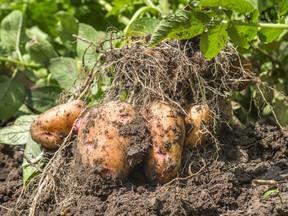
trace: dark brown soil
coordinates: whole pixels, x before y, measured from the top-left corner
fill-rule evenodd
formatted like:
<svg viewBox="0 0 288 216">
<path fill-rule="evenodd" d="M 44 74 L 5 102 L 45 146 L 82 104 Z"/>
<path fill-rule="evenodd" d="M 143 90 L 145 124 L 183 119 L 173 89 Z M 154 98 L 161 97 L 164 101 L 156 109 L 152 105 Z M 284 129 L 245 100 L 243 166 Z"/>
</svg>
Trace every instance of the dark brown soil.
<svg viewBox="0 0 288 216">
<path fill-rule="evenodd" d="M 288 215 L 288 130 L 280 131 L 277 127 L 256 123 L 243 128 L 223 126 L 220 132 L 218 145 L 209 143 L 197 149 L 184 151 L 183 169 L 178 180 L 162 186 L 155 186 L 148 184 L 139 171 L 140 167 L 130 177 L 129 181 L 125 182 L 104 181 L 100 178 L 95 177 L 93 183 L 86 177 L 87 173 L 76 173 L 79 175 L 69 184 L 62 184 L 56 178 L 55 185 L 63 187 L 61 195 L 56 198 L 54 194 L 44 197 L 36 212 L 37 215 L 88 215 L 201 215 Z M 0 215 L 27 215 L 28 209 L 20 213 L 9 211 L 14 207 L 21 189 L 21 166 L 19 158 L 19 148 L 12 148 L 5 146 L 0 146 Z M 279 191 L 265 198 L 264 193 L 275 188 Z M 260 180 L 274 180 L 275 182 L 268 181 L 263 185 L 259 185 Z M 189 166 L 191 169 L 190 178 L 183 179 L 188 176 Z M 77 193 L 70 193 L 74 188 L 78 189 Z M 73 166 L 78 166 L 74 162 Z"/>
</svg>

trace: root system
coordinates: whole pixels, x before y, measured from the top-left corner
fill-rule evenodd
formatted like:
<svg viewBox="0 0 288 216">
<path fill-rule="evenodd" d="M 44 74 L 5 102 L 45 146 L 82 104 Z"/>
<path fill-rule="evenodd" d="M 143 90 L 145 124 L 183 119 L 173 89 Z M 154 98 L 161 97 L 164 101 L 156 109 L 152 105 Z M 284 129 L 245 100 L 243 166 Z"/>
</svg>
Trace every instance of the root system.
<svg viewBox="0 0 288 216">
<path fill-rule="evenodd" d="M 147 42 L 149 38 L 144 38 L 118 38 L 102 41 L 98 43 L 88 42 L 90 50 L 92 46 L 98 54 L 98 59 L 89 70 L 83 59 L 83 70 L 87 77 L 78 92 L 72 96 L 67 94 L 61 100 L 68 100 L 68 96 L 75 99 L 88 99 L 91 95 L 91 90 L 96 84 L 100 84 L 105 79 L 111 79 L 112 83 L 102 96 L 101 102 L 120 99 L 130 102 L 140 114 L 144 112 L 145 108 L 152 100 L 159 99 L 166 101 L 184 115 L 186 107 L 192 104 L 208 104 L 215 115 L 215 126 L 211 133 L 215 139 L 215 129 L 219 122 L 227 122 L 230 107 L 226 101 L 234 90 L 243 90 L 248 84 L 255 82 L 256 78 L 252 70 L 251 64 L 232 47 L 227 45 L 215 58 L 208 60 L 201 53 L 199 47 L 199 38 L 181 41 L 164 41 L 152 49 Z M 41 174 L 30 183 L 38 186 L 31 188 L 24 193 L 25 197 L 29 196 L 30 203 L 23 206 L 19 205 L 18 209 L 30 206 L 29 215 L 33 215 L 42 212 L 41 203 L 51 203 L 61 215 L 70 215 L 65 211 L 84 194 L 89 194 L 92 202 L 96 204 L 102 202 L 101 198 L 107 197 L 118 185 L 128 185 L 121 182 L 115 183 L 104 181 L 99 178 L 89 181 L 90 172 L 83 173 L 74 158 L 73 141 L 71 145 L 67 138 L 61 147 L 54 155 Z M 215 145 L 208 153 L 203 146 L 194 152 L 189 151 L 184 153 L 179 179 L 174 180 L 170 185 L 182 180 L 186 180 L 200 173 L 206 166 L 207 158 L 216 160 L 219 146 Z M 136 171 L 131 174 L 131 182 L 142 184 L 145 180 L 142 174 Z M 112 44 L 119 40 L 126 43 L 122 48 L 113 47 Z M 156 190 L 165 190 L 169 185 L 164 185 Z M 83 184 L 83 179 L 87 180 L 87 185 Z M 96 208 L 101 209 L 101 205 Z"/>
</svg>

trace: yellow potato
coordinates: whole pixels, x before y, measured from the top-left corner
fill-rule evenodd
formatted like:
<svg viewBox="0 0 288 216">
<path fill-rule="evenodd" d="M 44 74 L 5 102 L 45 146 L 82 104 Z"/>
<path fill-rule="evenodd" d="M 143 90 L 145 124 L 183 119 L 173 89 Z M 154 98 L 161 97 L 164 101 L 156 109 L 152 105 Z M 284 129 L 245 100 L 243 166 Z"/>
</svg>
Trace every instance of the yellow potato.
<svg viewBox="0 0 288 216">
<path fill-rule="evenodd" d="M 54 149 L 58 148 L 68 134 L 72 128 L 75 121 L 83 110 L 85 109 L 86 105 L 80 100 L 77 100 L 60 105 L 54 107 L 46 111 L 40 115 L 37 119 L 32 122 L 30 129 L 31 136 L 33 140 L 44 147 L 48 149 Z"/>
<path fill-rule="evenodd" d="M 111 102 L 92 108 L 84 115 L 79 129 L 77 141 L 77 149 L 82 161 L 82 164 L 88 166 L 96 168 L 102 177 L 114 176 L 124 180 L 127 177 L 132 167 L 127 158 L 126 152 L 125 151 L 131 140 L 128 136 L 124 136 L 120 134 L 121 127 L 130 123 L 136 118 L 136 112 L 130 104 L 119 101 L 111 101 Z"/>
<path fill-rule="evenodd" d="M 167 103 L 163 101 L 154 101 L 149 107 L 144 115 L 145 117 L 147 126 L 151 134 L 152 146 L 148 153 L 147 159 L 144 165 L 144 169 L 146 177 L 153 183 L 158 183 L 162 184 L 167 182 L 171 180 L 177 176 L 181 163 L 182 148 L 185 136 L 185 130 L 184 121 L 181 115 L 171 106 Z"/>
<path fill-rule="evenodd" d="M 185 143 L 185 147 L 192 148 L 203 143 L 208 136 L 209 134 L 209 130 L 208 130 L 213 124 L 213 114 L 211 110 L 207 104 L 202 104 L 204 105 L 195 105 L 188 108 L 187 113 L 188 114 L 185 118 L 185 122 L 187 130 L 187 137 Z"/>
</svg>

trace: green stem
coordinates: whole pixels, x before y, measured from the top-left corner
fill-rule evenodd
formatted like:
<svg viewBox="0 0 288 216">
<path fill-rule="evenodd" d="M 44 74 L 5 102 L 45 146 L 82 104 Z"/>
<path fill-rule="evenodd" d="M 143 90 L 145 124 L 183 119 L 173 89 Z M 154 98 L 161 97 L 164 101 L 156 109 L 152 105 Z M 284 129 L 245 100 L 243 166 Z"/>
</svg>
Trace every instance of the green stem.
<svg viewBox="0 0 288 216">
<path fill-rule="evenodd" d="M 154 8 L 156 10 L 158 9 L 156 7 L 151 0 L 144 0 L 145 4 L 149 7 Z"/>
<path fill-rule="evenodd" d="M 259 27 L 273 28 L 282 29 L 288 29 L 288 25 L 286 24 L 282 24 L 266 23 L 245 23 L 235 22 L 231 22 L 231 24 L 236 25 L 244 26 Z"/>
<path fill-rule="evenodd" d="M 22 62 L 17 60 L 14 60 L 6 58 L 0 57 L 0 61 L 4 61 L 14 63 L 18 65 L 22 65 L 22 66 L 35 68 L 39 68 L 42 66 L 39 64 L 35 64 Z"/>
</svg>

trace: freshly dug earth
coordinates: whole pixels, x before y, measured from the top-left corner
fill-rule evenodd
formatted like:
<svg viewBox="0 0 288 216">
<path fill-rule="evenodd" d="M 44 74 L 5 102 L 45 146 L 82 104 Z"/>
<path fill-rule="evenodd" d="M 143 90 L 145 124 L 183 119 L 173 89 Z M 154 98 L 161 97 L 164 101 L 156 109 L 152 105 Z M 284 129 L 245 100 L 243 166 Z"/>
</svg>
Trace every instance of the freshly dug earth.
<svg viewBox="0 0 288 216">
<path fill-rule="evenodd" d="M 37 205 L 36 215 L 141 215 L 288 215 L 288 130 L 281 131 L 275 126 L 255 123 L 249 125 L 244 129 L 233 127 L 223 126 L 218 137 L 219 141 L 217 145 L 208 142 L 199 148 L 184 151 L 181 178 L 165 185 L 159 186 L 152 186 L 146 182 L 139 166 L 131 175 L 128 182 L 104 181 L 96 176 L 92 181 L 90 172 L 81 170 L 75 160 L 71 160 L 73 155 L 73 148 L 66 149 L 64 167 L 60 170 L 64 174 L 55 177 L 53 192 L 45 194 Z M 0 215 L 27 215 L 31 198 L 27 196 L 22 197 L 15 209 L 20 212 L 12 212 L 4 208 L 12 209 L 15 205 L 21 188 L 21 167 L 18 154 L 20 148 L 10 148 L 6 146 L 0 146 Z M 254 180 L 275 180 L 279 186 L 259 185 L 253 185 Z M 265 197 L 264 193 L 271 189 L 279 189 L 279 193 Z M 191 176 L 185 179 L 188 175 L 189 169 Z"/>
</svg>

